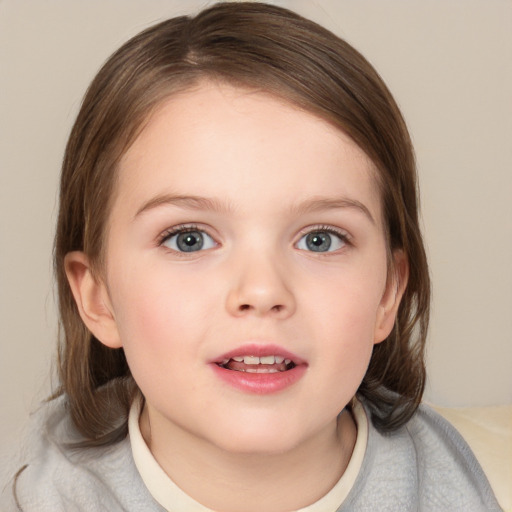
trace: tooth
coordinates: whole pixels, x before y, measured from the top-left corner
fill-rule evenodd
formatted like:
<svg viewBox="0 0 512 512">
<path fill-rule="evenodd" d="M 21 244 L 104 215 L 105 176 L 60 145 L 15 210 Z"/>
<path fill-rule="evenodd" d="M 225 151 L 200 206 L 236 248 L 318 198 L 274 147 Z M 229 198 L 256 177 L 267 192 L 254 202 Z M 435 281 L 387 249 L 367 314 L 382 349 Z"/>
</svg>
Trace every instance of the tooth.
<svg viewBox="0 0 512 512">
<path fill-rule="evenodd" d="M 279 356 L 275 356 L 275 363 L 279 364 L 283 363 L 284 359 L 284 357 Z"/>
<path fill-rule="evenodd" d="M 291 363 L 291 360 L 289 359 L 285 359 L 284 362 L 286 365 L 287 365 Z"/>
<path fill-rule="evenodd" d="M 244 371 L 248 373 L 268 374 L 273 373 L 278 373 L 276 372 L 280 371 L 274 368 L 265 368 L 259 367 L 261 368 L 248 368 Z"/>
<path fill-rule="evenodd" d="M 255 356 L 244 356 L 243 360 L 244 364 L 248 364 L 255 365 L 260 363 L 260 358 Z"/>
<path fill-rule="evenodd" d="M 229 359 L 224 359 L 221 363 L 222 365 L 226 365 L 229 361 Z"/>
<path fill-rule="evenodd" d="M 260 357 L 260 364 L 274 364 L 275 360 L 274 356 L 272 355 L 268 356 Z"/>
<path fill-rule="evenodd" d="M 232 359 L 237 362 L 242 362 L 244 361 L 244 357 L 233 357 Z"/>
</svg>

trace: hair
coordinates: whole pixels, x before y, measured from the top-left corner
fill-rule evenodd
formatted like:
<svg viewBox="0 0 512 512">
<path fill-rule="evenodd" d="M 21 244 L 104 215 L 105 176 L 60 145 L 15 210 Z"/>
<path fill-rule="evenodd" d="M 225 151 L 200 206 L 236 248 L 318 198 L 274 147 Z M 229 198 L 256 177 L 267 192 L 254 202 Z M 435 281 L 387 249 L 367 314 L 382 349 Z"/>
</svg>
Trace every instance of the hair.
<svg viewBox="0 0 512 512">
<path fill-rule="evenodd" d="M 401 249 L 409 261 L 409 279 L 392 332 L 384 342 L 375 345 L 367 372 L 357 392 L 372 410 L 372 421 L 380 431 L 392 431 L 407 422 L 421 401 L 425 383 L 424 348 L 429 318 L 430 284 L 427 263 L 418 221 L 418 190 L 414 155 L 410 138 L 400 111 L 383 81 L 366 59 L 347 43 L 319 25 L 283 8 L 255 2 L 217 3 L 193 17 L 176 17 L 155 25 L 132 38 L 109 58 L 90 85 L 69 138 L 62 167 L 59 214 L 55 241 L 54 264 L 58 287 L 60 318 L 58 365 L 60 385 L 56 395 L 65 395 L 72 419 L 88 446 L 116 443 L 127 435 L 127 413 L 138 388 L 131 375 L 123 350 L 107 348 L 90 333 L 81 320 L 64 271 L 64 256 L 71 251 L 84 251 L 98 275 L 102 272 L 109 214 L 115 195 L 119 161 L 144 127 L 150 115 L 171 95 L 190 89 L 206 79 L 264 91 L 327 121 L 351 137 L 374 163 L 380 191 L 389 253 Z"/>
</svg>

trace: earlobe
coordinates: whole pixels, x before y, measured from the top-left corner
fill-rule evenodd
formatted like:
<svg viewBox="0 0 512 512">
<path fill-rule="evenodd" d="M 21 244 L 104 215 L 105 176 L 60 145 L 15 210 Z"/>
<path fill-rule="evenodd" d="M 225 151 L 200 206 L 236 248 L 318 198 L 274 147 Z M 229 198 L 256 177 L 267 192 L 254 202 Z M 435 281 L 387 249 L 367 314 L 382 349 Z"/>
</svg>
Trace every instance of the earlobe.
<svg viewBox="0 0 512 512">
<path fill-rule="evenodd" d="M 407 286 L 409 274 L 409 265 L 407 257 L 402 250 L 396 250 L 393 254 L 393 266 L 390 271 L 386 285 L 386 288 L 379 306 L 376 322 L 374 340 L 375 344 L 382 342 L 388 337 L 392 330 L 395 322 L 401 300 Z"/>
<path fill-rule="evenodd" d="M 118 348 L 122 346 L 109 296 L 105 285 L 102 280 L 98 280 L 93 274 L 90 262 L 86 255 L 80 251 L 74 251 L 66 254 L 64 261 L 66 275 L 82 320 L 94 336 L 105 345 L 111 348 Z"/>
</svg>

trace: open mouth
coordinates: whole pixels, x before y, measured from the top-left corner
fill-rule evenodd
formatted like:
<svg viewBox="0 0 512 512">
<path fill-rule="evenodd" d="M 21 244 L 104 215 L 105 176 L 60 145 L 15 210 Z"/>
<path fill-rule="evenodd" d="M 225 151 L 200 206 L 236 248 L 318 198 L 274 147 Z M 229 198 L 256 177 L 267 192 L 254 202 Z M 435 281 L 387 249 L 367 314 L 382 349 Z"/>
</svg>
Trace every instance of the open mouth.
<svg viewBox="0 0 512 512">
<path fill-rule="evenodd" d="M 241 392 L 261 395 L 277 393 L 291 387 L 305 375 L 308 367 L 307 361 L 279 346 L 251 344 L 249 343 L 222 355 L 211 362 L 216 375 L 230 386 Z"/>
<path fill-rule="evenodd" d="M 268 355 L 259 357 L 252 355 L 245 355 L 243 356 L 236 356 L 222 360 L 221 362 L 215 363 L 220 367 L 229 370 L 241 372 L 266 374 L 284 372 L 293 369 L 296 365 L 292 360 L 278 355 Z"/>
</svg>

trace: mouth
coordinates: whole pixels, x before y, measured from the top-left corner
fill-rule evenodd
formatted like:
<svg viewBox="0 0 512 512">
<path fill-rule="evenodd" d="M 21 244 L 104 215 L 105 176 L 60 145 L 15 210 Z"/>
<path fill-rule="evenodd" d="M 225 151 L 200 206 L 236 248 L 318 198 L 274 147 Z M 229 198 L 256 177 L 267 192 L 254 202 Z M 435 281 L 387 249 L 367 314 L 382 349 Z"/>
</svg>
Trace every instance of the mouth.
<svg viewBox="0 0 512 512">
<path fill-rule="evenodd" d="M 279 355 L 267 355 L 263 356 L 247 355 L 226 358 L 221 361 L 216 363 L 219 367 L 229 370 L 241 372 L 265 374 L 284 372 L 293 369 L 296 365 L 292 359 Z"/>
<path fill-rule="evenodd" d="M 240 391 L 255 394 L 270 394 L 282 391 L 292 386 L 305 375 L 308 365 L 306 361 L 294 354 L 274 345 L 247 344 L 223 355 L 210 363 L 215 375 L 226 384 Z"/>
</svg>

